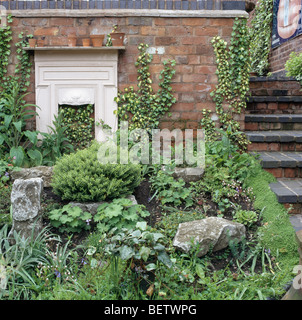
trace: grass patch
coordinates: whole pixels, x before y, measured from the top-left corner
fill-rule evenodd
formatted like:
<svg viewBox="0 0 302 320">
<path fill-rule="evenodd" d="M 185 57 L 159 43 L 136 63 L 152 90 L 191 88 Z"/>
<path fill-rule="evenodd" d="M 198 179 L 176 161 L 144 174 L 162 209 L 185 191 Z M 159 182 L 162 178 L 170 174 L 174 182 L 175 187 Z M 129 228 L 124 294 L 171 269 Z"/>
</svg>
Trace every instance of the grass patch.
<svg viewBox="0 0 302 320">
<path fill-rule="evenodd" d="M 278 255 L 278 259 L 282 267 L 287 267 L 291 268 L 299 262 L 298 246 L 295 237 L 295 232 L 290 222 L 288 213 L 284 206 L 278 202 L 276 195 L 270 189 L 269 184 L 276 180 L 273 175 L 260 168 L 255 175 L 247 179 L 247 186 L 252 187 L 255 195 L 254 207 L 262 212 L 263 225 L 259 229 L 259 240 L 265 248 L 272 250 L 271 251 L 273 255 Z"/>
</svg>

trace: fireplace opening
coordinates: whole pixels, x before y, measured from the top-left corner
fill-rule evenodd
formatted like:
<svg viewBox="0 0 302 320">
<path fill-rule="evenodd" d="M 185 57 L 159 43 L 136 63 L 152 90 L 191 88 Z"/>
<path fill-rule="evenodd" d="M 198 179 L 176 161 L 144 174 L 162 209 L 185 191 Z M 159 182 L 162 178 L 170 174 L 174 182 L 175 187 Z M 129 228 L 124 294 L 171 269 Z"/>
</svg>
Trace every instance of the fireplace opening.
<svg viewBox="0 0 302 320">
<path fill-rule="evenodd" d="M 75 150 L 87 148 L 95 138 L 95 111 L 94 104 L 74 105 L 61 104 L 58 111 L 62 113 L 62 117 L 63 125 L 67 128 L 65 132 L 66 137 L 70 142 L 73 146 Z"/>
</svg>

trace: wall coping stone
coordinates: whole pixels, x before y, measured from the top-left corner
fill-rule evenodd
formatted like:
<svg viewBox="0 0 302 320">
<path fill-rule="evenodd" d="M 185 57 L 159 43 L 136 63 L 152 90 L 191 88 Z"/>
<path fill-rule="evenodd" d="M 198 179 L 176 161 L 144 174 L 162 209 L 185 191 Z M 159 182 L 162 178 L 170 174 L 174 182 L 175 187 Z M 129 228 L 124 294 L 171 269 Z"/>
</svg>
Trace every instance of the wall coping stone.
<svg viewBox="0 0 302 320">
<path fill-rule="evenodd" d="M 146 17 L 169 17 L 182 18 L 180 17 L 189 18 L 230 18 L 241 17 L 248 18 L 249 16 L 247 12 L 243 10 L 190 10 L 192 11 L 184 10 L 152 10 L 138 9 L 140 10 L 128 9 L 80 9 L 82 10 L 68 9 L 40 9 L 35 10 L 15 10 L 7 11 L 15 17 L 29 18 L 36 17 L 106 17 L 129 17 L 133 16 Z"/>
</svg>

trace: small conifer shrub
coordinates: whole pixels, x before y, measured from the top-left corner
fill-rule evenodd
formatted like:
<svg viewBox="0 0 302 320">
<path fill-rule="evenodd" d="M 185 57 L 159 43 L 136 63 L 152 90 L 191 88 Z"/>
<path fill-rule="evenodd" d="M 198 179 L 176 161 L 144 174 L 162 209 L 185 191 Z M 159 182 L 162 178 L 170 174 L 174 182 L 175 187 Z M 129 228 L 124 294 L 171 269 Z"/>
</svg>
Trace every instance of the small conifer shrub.
<svg viewBox="0 0 302 320">
<path fill-rule="evenodd" d="M 141 169 L 140 165 L 134 164 L 113 164 L 109 163 L 105 164 L 101 164 L 98 160 L 97 156 L 99 144 L 95 142 L 92 146 L 86 149 L 77 151 L 76 153 L 66 155 L 57 161 L 53 171 L 52 186 L 55 193 L 65 200 L 84 202 L 101 201 L 117 198 L 131 194 L 141 181 Z"/>
</svg>

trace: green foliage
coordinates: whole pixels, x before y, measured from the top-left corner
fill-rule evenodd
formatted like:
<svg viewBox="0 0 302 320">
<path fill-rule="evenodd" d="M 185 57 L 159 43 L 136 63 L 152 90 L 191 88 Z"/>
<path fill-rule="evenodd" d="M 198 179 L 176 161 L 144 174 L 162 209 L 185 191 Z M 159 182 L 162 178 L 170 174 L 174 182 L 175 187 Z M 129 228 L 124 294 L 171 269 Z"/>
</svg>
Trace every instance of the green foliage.
<svg viewBox="0 0 302 320">
<path fill-rule="evenodd" d="M 245 225 L 250 226 L 256 222 L 257 222 L 258 218 L 258 214 L 254 211 L 246 210 L 239 209 L 241 210 L 236 210 L 235 214 L 233 216 L 235 221 L 237 222 Z"/>
<path fill-rule="evenodd" d="M 20 41 L 15 44 L 16 48 L 17 58 L 17 64 L 15 68 L 15 77 L 18 81 L 20 86 L 20 91 L 22 92 L 26 92 L 28 87 L 30 84 L 30 77 L 31 69 L 32 65 L 30 57 L 28 53 L 24 48 L 28 45 L 28 39 L 34 37 L 31 35 L 25 36 L 23 32 L 21 32 L 18 37 L 19 37 Z"/>
<path fill-rule="evenodd" d="M 20 236 L 16 231 L 11 235 L 11 239 L 8 238 L 8 228 L 6 224 L 0 231 L 0 299 L 29 299 L 31 289 L 35 287 L 36 283 L 33 277 L 32 271 L 39 263 L 43 263 L 47 261 L 46 254 L 47 253 L 46 242 L 49 237 L 45 229 L 34 239 L 33 237 L 25 238 Z"/>
<path fill-rule="evenodd" d="M 54 116 L 55 120 L 53 122 L 53 127 L 49 126 L 50 133 L 46 133 L 40 132 L 43 137 L 43 139 L 39 150 L 41 150 L 43 162 L 42 160 L 43 165 L 53 166 L 57 159 L 61 158 L 64 154 L 68 154 L 74 151 L 73 145 L 72 145 L 67 137 L 66 132 L 67 128 L 63 122 L 63 115 L 60 111 L 59 114 Z M 31 135 L 34 136 L 34 133 Z"/>
<path fill-rule="evenodd" d="M 175 206 L 185 205 L 185 207 L 189 207 L 193 205 L 193 200 L 191 196 L 191 192 L 190 189 L 185 187 L 185 182 L 182 178 L 176 179 L 169 172 L 167 167 L 166 170 L 159 170 L 156 175 L 150 177 L 150 181 L 152 186 L 152 190 L 154 191 L 154 195 L 160 200 L 163 205 L 167 204 Z"/>
<path fill-rule="evenodd" d="M 74 107 L 72 106 L 60 106 L 60 110 L 63 116 L 62 119 L 62 124 L 66 127 L 65 134 L 67 138 L 72 144 L 76 149 L 82 149 L 90 145 L 94 137 L 94 119 L 92 116 L 94 112 L 94 106 L 90 104 L 88 105 Z"/>
<path fill-rule="evenodd" d="M 163 70 L 161 72 L 159 78 L 161 80 L 159 84 L 160 89 L 155 94 L 152 88 L 152 81 L 150 77 L 149 65 L 152 61 L 152 55 L 147 52 L 148 45 L 144 44 L 140 44 L 138 47 L 140 54 L 135 65 L 138 69 L 138 89 L 136 93 L 133 87 L 126 88 L 123 93 L 119 92 L 115 100 L 118 106 L 117 113 L 120 121 L 129 121 L 129 129 L 130 131 L 137 128 L 141 128 L 150 130 L 158 127 L 160 118 L 167 112 L 176 100 L 172 93 L 171 82 L 172 78 L 175 73 L 174 66 L 176 65 L 174 60 L 165 61 Z"/>
<path fill-rule="evenodd" d="M 83 212 L 82 209 L 76 206 L 72 207 L 69 203 L 68 205 L 63 206 L 63 208 L 53 210 L 48 213 L 48 217 L 51 223 L 54 227 L 59 229 L 60 232 L 68 232 L 66 233 L 75 232 L 79 232 L 83 230 L 90 230 L 90 222 L 92 215 L 88 212 Z"/>
<path fill-rule="evenodd" d="M 17 81 L 13 83 L 11 95 L 4 93 L 3 97 L 0 101 L 0 116 L 3 120 L 3 125 L 0 126 L 0 146 L 4 147 L 4 153 L 10 153 L 10 157 L 16 157 L 16 165 L 20 167 L 23 163 L 26 155 L 25 151 L 29 146 L 32 139 L 36 139 L 37 135 L 38 134 L 24 129 L 27 120 L 28 120 L 38 113 L 27 108 L 35 106 L 31 104 L 23 104 L 23 99 L 28 94 L 20 94 L 20 86 Z M 23 144 L 21 147 L 21 142 L 25 142 Z"/>
<path fill-rule="evenodd" d="M 237 203 L 239 200 L 244 201 L 246 205 L 251 206 L 254 199 L 253 190 L 247 186 L 245 181 L 256 173 L 259 167 L 259 163 L 257 159 L 248 153 L 244 153 L 239 152 L 238 148 L 228 137 L 226 133 L 223 133 L 221 140 L 217 140 L 206 144 L 206 153 L 205 157 L 206 161 L 205 171 L 202 179 L 191 184 L 192 193 L 197 199 L 200 194 L 206 195 L 204 194 L 208 193 L 211 195 L 211 199 L 217 204 L 222 214 L 228 209 L 233 209 L 233 203 Z"/>
<path fill-rule="evenodd" d="M 12 30 L 10 25 L 13 21 L 11 15 L 7 15 L 7 21 L 8 25 L 5 27 L 1 27 L 0 34 L 0 57 L 1 63 L 0 80 L 1 78 L 0 87 L 0 97 L 3 94 L 9 94 L 12 89 L 12 82 L 17 81 L 19 84 L 19 93 L 26 92 L 27 88 L 30 83 L 29 79 L 32 65 L 28 52 L 24 49 L 27 45 L 28 38 L 32 38 L 32 35 L 25 36 L 22 31 L 18 36 L 20 40 L 19 42 L 15 43 L 17 56 L 17 63 L 15 67 L 14 75 L 8 75 L 8 71 L 9 57 L 11 53 Z"/>
<path fill-rule="evenodd" d="M 250 45 L 251 63 L 251 69 L 259 75 L 257 76 L 263 76 L 267 74 L 269 69 L 269 62 L 268 60 L 271 48 L 271 32 L 273 16 L 273 0 L 259 0 L 257 2 L 253 17 L 251 21 L 251 26 L 249 29 L 250 37 L 251 41 Z"/>
<path fill-rule="evenodd" d="M 130 268 L 132 263 L 149 271 L 153 270 L 157 268 L 157 261 L 163 263 L 166 267 L 171 268 L 172 263 L 167 253 L 164 244 L 164 235 L 161 233 L 152 231 L 146 222 L 137 222 L 134 229 L 122 229 L 120 233 L 114 234 L 116 230 L 112 229 L 106 237 L 105 253 L 117 256 L 122 260 L 130 262 Z"/>
<path fill-rule="evenodd" d="M 0 186 L 0 227 L 1 227 L 6 224 L 9 226 L 12 224 L 12 220 L 10 212 L 11 204 L 11 199 L 10 201 L 11 195 L 11 189 L 12 191 L 11 185 L 5 186 L 7 187 Z"/>
<path fill-rule="evenodd" d="M 262 218 L 263 224 L 259 229 L 259 240 L 262 246 L 270 250 L 273 255 L 275 255 L 279 252 L 280 265 L 287 269 L 287 268 L 292 270 L 293 265 L 298 263 L 298 259 L 297 243 L 295 239 L 295 232 L 290 222 L 288 212 L 278 201 L 275 194 L 270 189 L 269 184 L 275 181 L 275 178 L 269 173 L 263 170 L 259 167 L 257 173 L 247 178 L 247 185 L 252 188 L 255 195 L 254 208 L 257 210 L 262 211 Z"/>
<path fill-rule="evenodd" d="M 109 203 L 104 203 L 99 206 L 97 210 L 97 213 L 94 217 L 94 221 L 97 222 L 97 227 L 101 234 L 102 233 L 107 232 L 113 228 L 117 228 L 117 230 L 121 230 L 123 228 L 128 228 L 126 229 L 134 228 L 137 222 L 141 221 L 145 218 L 151 214 L 143 208 L 144 206 L 136 204 L 134 205 L 130 199 L 124 198 L 120 198 L 118 199 L 113 199 L 113 201 Z"/>
<path fill-rule="evenodd" d="M 3 94 L 3 97 L 0 101 L 0 116 L 3 120 L 3 125 L 0 125 L 0 143 L 3 155 L 9 154 L 12 159 L 14 156 L 16 166 L 24 166 L 53 165 L 57 158 L 61 157 L 63 153 L 69 152 L 73 150 L 72 146 L 68 142 L 64 135 L 66 128 L 62 123 L 62 115 L 55 116 L 54 127 L 50 127 L 51 133 L 40 133 L 45 139 L 41 142 L 38 138 L 39 132 L 35 131 L 25 130 L 26 121 L 38 114 L 36 112 L 28 109 L 30 107 L 38 107 L 31 104 L 23 104 L 24 98 L 27 94 L 20 94 L 20 86 L 18 82 L 14 82 L 12 86 L 12 92 L 8 94 Z"/>
<path fill-rule="evenodd" d="M 287 76 L 290 76 L 296 78 L 296 80 L 300 82 L 301 86 L 302 84 L 302 53 L 292 52 L 289 57 L 285 65 L 285 69 L 287 72 Z"/>
<path fill-rule="evenodd" d="M 233 141 L 243 150 L 246 148 L 248 142 L 244 134 L 239 132 L 240 126 L 236 118 L 246 107 L 246 96 L 249 90 L 249 73 L 250 69 L 249 40 L 248 31 L 245 19 L 240 19 L 236 18 L 234 23 L 230 45 L 218 36 L 215 37 L 211 40 L 216 58 L 217 67 L 218 83 L 215 90 L 210 93 L 216 105 L 216 113 L 219 119 L 220 127 L 224 130 L 228 130 Z M 219 133 L 215 129 L 215 124 L 211 117 L 211 112 L 206 109 L 202 109 L 203 118 L 201 121 L 202 126 L 205 130 L 206 134 L 206 140 L 211 141 L 216 140 L 220 137 Z"/>
<path fill-rule="evenodd" d="M 101 164 L 98 160 L 97 154 L 100 146 L 96 141 L 92 146 L 88 148 L 69 155 L 65 155 L 59 159 L 54 167 L 54 172 L 52 182 L 53 190 L 64 200 L 71 200 L 83 202 L 94 201 L 103 201 L 107 199 L 119 198 L 131 194 L 136 186 L 138 186 L 141 180 L 141 169 L 139 165 L 129 164 L 125 165 L 121 164 Z"/>
<path fill-rule="evenodd" d="M 7 69 L 9 61 L 9 58 L 11 51 L 10 49 L 11 47 L 10 43 L 12 39 L 12 31 L 10 26 L 5 27 L 1 27 L 0 30 L 0 77 L 1 81 L 0 84 L 1 88 L 1 92 L 5 92 L 4 88 L 5 89 L 8 86 Z M 12 18 L 10 14 L 7 18 L 7 22 L 10 23 L 12 22 Z"/>
</svg>

